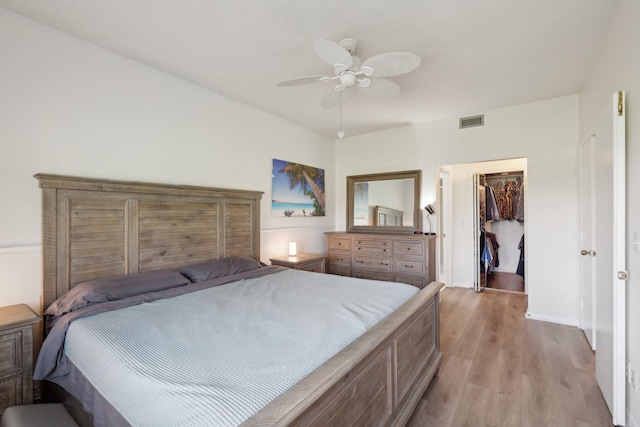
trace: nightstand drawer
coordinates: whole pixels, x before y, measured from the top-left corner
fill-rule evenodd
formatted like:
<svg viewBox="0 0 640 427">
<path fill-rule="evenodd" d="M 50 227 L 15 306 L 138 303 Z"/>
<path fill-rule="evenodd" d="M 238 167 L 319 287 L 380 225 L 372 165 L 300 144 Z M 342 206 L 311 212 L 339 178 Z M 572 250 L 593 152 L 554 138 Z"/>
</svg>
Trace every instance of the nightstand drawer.
<svg viewBox="0 0 640 427">
<path fill-rule="evenodd" d="M 19 331 L 17 332 L 0 335 L 0 376 L 4 376 L 9 374 L 12 372 L 19 372 L 22 368 L 22 359 L 21 355 L 22 341 L 22 333 Z"/>
<path fill-rule="evenodd" d="M 19 304 L 4 307 L 0 307 L 0 416 L 7 407 L 32 403 L 34 394 L 32 377 L 33 367 L 33 327 L 42 320 L 25 304 Z"/>
<path fill-rule="evenodd" d="M 320 273 L 324 273 L 325 271 L 325 261 L 323 260 L 319 260 L 302 265 L 298 268 L 297 269 L 299 270 L 313 272 Z"/>
<path fill-rule="evenodd" d="M 18 375 L 0 380 L 0 415 L 6 409 L 12 406 L 18 405 L 23 403 L 22 398 L 22 375 Z"/>
<path fill-rule="evenodd" d="M 277 265 L 298 270 L 321 273 L 325 273 L 326 255 L 301 253 L 296 256 L 292 256 L 273 258 L 270 259 L 272 265 Z"/>
</svg>

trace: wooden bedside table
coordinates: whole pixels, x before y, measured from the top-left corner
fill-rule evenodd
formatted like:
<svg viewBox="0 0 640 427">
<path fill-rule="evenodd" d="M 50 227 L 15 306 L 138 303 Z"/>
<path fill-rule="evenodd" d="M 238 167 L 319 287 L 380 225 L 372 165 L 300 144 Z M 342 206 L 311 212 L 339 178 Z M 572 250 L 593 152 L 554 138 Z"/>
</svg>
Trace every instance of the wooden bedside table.
<svg viewBox="0 0 640 427">
<path fill-rule="evenodd" d="M 32 380 L 33 366 L 33 326 L 42 319 L 25 304 L 0 307 L 0 417 L 6 408 L 17 405 L 33 403 L 33 384 Z"/>
<path fill-rule="evenodd" d="M 277 265 L 299 270 L 310 271 L 312 272 L 325 273 L 325 255 L 302 253 L 292 257 L 288 256 L 273 258 L 270 259 L 272 265 Z"/>
</svg>

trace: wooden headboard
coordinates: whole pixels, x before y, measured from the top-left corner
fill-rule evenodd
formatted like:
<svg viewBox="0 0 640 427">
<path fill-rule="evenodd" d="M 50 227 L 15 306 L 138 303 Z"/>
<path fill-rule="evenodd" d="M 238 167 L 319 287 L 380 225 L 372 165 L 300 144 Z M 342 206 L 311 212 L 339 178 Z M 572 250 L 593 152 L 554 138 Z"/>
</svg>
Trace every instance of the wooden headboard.
<svg viewBox="0 0 640 427">
<path fill-rule="evenodd" d="M 181 266 L 232 255 L 260 259 L 260 200 L 263 192 L 190 186 L 118 181 L 43 174 L 37 174 L 42 195 L 43 305 L 43 311 L 56 299 L 78 283 L 96 278 L 163 269 L 176 269 Z"/>
</svg>

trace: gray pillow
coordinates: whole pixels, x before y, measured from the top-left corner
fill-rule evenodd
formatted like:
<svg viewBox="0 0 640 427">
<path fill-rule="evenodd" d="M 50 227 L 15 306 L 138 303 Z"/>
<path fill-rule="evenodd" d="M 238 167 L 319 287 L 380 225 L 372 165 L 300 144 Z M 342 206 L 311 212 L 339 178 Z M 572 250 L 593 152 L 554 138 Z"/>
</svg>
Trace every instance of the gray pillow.
<svg viewBox="0 0 640 427">
<path fill-rule="evenodd" d="M 228 257 L 220 259 L 205 262 L 182 267 L 177 271 L 195 283 L 196 283 L 216 278 L 253 270 L 260 268 L 261 264 L 259 261 L 245 257 Z"/>
<path fill-rule="evenodd" d="M 174 271 L 153 271 L 147 272 L 96 279 L 78 284 L 50 305 L 44 313 L 48 315 L 57 316 L 94 304 L 121 299 L 144 293 L 159 291 L 191 283 L 189 279 Z"/>
</svg>

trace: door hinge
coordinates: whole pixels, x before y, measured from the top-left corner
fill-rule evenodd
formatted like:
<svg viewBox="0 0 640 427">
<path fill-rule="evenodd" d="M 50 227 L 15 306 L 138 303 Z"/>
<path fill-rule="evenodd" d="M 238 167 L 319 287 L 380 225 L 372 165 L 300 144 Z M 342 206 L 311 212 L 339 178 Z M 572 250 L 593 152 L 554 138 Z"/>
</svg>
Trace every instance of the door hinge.
<svg viewBox="0 0 640 427">
<path fill-rule="evenodd" d="M 617 275 L 618 279 L 623 280 L 627 280 L 629 276 L 628 277 L 628 272 L 623 270 L 624 271 L 618 271 Z"/>
<path fill-rule="evenodd" d="M 624 92 L 620 91 L 618 93 L 618 115 L 621 116 L 623 115 L 623 93 Z"/>
</svg>

